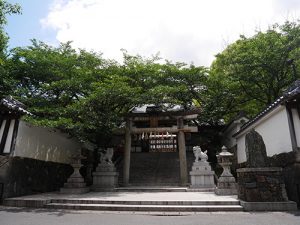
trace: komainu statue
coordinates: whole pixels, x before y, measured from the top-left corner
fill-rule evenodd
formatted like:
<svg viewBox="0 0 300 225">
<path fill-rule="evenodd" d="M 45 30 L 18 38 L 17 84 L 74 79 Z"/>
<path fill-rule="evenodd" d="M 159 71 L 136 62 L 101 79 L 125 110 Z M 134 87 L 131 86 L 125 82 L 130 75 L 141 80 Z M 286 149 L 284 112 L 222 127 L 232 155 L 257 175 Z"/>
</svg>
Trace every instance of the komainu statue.
<svg viewBox="0 0 300 225">
<path fill-rule="evenodd" d="M 203 152 L 202 151 L 200 146 L 195 146 L 193 147 L 193 151 L 195 158 L 195 162 L 198 162 L 199 161 L 199 157 L 202 162 L 207 162 L 208 158 L 207 154 L 207 150 Z"/>
<path fill-rule="evenodd" d="M 113 155 L 114 151 L 113 153 L 113 148 L 109 148 L 103 152 L 100 152 L 100 164 L 107 164 L 111 165 L 113 164 L 112 159 Z"/>
</svg>

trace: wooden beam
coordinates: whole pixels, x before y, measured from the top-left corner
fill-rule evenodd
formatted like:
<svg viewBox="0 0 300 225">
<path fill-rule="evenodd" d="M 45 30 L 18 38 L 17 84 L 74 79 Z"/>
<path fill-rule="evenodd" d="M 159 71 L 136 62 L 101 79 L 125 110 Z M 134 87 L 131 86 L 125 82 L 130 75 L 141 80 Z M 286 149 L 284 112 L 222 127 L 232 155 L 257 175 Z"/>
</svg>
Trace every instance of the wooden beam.
<svg viewBox="0 0 300 225">
<path fill-rule="evenodd" d="M 296 151 L 298 150 L 297 145 L 297 141 L 296 136 L 294 123 L 292 109 L 289 105 L 286 105 L 287 116 L 288 120 L 288 124 L 290 133 L 292 148 L 295 152 Z"/>
<path fill-rule="evenodd" d="M 124 158 L 123 171 L 123 185 L 127 186 L 129 184 L 130 170 L 130 164 L 131 146 L 131 137 L 132 121 L 128 118 L 126 122 L 125 140 Z"/>
<path fill-rule="evenodd" d="M 12 140 L 11 145 L 10 152 L 13 152 L 15 149 L 16 142 L 17 136 L 19 125 L 19 119 L 15 119 L 15 122 L 13 132 Z"/>
<path fill-rule="evenodd" d="M 180 173 L 181 185 L 185 186 L 188 182 L 187 165 L 186 155 L 185 136 L 183 131 L 184 125 L 183 120 L 182 118 L 178 118 L 177 124 L 179 132 L 178 133 L 178 147 L 179 153 L 180 169 Z"/>
<path fill-rule="evenodd" d="M 179 118 L 179 117 L 185 120 L 189 120 L 196 119 L 198 116 L 198 114 L 190 114 L 192 115 L 176 116 L 133 116 L 131 117 L 133 122 L 138 121 L 149 121 L 150 119 L 150 118 L 154 117 L 161 121 L 170 120 L 175 120 Z"/>
<path fill-rule="evenodd" d="M 0 153 L 3 153 L 4 151 L 5 146 L 7 137 L 8 135 L 9 130 L 11 121 L 11 119 L 7 119 L 4 121 L 6 121 L 2 137 L 0 144 Z"/>
<path fill-rule="evenodd" d="M 165 132 L 174 133 L 178 133 L 179 131 L 188 132 L 198 132 L 198 127 L 192 126 L 183 126 L 183 128 L 179 128 L 175 126 L 171 127 L 164 127 L 146 128 L 140 128 L 132 127 L 131 132 L 132 133 L 146 133 L 155 132 L 160 133 Z"/>
</svg>

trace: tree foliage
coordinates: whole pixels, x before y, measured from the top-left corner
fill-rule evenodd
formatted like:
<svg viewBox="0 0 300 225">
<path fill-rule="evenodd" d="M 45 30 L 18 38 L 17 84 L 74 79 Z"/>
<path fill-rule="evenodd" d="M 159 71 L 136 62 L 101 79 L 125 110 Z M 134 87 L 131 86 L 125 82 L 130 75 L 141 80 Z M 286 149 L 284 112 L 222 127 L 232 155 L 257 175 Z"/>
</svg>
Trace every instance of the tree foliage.
<svg viewBox="0 0 300 225">
<path fill-rule="evenodd" d="M 223 108 L 223 113 L 230 112 L 235 113 L 239 110 L 243 109 L 252 115 L 260 110 L 267 105 L 271 103 L 282 94 L 282 93 L 297 77 L 296 71 L 300 70 L 300 27 L 299 23 L 286 22 L 282 25 L 275 24 L 265 32 L 257 32 L 254 36 L 250 37 L 241 36 L 239 40 L 230 45 L 221 53 L 217 55 L 215 60 L 211 67 L 211 89 L 216 96 L 221 96 Z M 223 96 L 227 96 L 225 100 Z"/>
<path fill-rule="evenodd" d="M 160 104 L 165 103 L 182 105 L 187 108 L 192 105 L 200 106 L 202 112 L 198 119 L 199 124 L 219 124 L 221 119 L 229 120 L 241 110 L 253 115 L 281 95 L 283 90 L 295 79 L 300 68 L 300 34 L 299 23 L 287 22 L 283 25 L 275 25 L 265 32 L 258 32 L 252 37 L 241 36 L 240 39 L 228 46 L 222 53 L 218 54 L 210 69 L 200 66 L 190 65 L 178 62 L 164 61 L 157 55 L 147 58 L 137 55 L 130 55 L 123 49 L 123 61 L 122 65 L 114 60 L 104 59 L 101 54 L 80 49 L 76 50 L 71 46 L 71 42 L 62 43 L 57 48 L 33 39 L 30 46 L 11 49 L 9 57 L 5 57 L 5 73 L 1 73 L 1 95 L 12 94 L 28 106 L 28 110 L 36 116 L 26 118 L 32 122 L 39 125 L 58 128 L 68 132 L 82 139 L 98 143 L 100 139 L 109 139 L 114 131 L 124 123 L 124 116 L 132 107 L 144 104 Z M 17 12 L 18 8 L 7 8 L 6 14 Z M 9 88 L 4 89 L 3 80 Z"/>
<path fill-rule="evenodd" d="M 68 42 L 57 47 L 53 47 L 33 39 L 31 47 L 16 48 L 11 51 L 10 66 L 10 73 L 18 82 L 14 89 L 14 95 L 27 105 L 35 117 L 28 118 L 31 122 L 41 125 L 55 127 L 65 130 L 83 139 L 88 139 L 95 142 L 101 137 L 109 137 L 114 129 L 118 128 L 122 124 L 124 115 L 134 106 L 149 103 L 162 103 L 181 104 L 187 107 L 195 101 L 200 102 L 201 91 L 205 90 L 204 85 L 208 75 L 206 68 L 180 63 L 173 63 L 169 62 L 161 63 L 161 59 L 157 55 L 147 59 L 140 56 L 131 56 L 124 51 L 124 63 L 120 64 L 114 61 L 103 59 L 101 54 L 90 52 L 83 50 L 75 51 Z"/>
<path fill-rule="evenodd" d="M 14 80 L 9 75 L 7 72 L 7 67 L 6 63 L 7 57 L 7 52 L 8 36 L 5 32 L 3 27 L 7 24 L 7 20 L 6 16 L 9 15 L 14 14 L 18 14 L 22 11 L 21 10 L 20 6 L 17 4 L 13 4 L 6 2 L 8 1 L 0 0 L 0 98 L 4 96 L 6 94 L 11 91 L 11 87 L 13 86 Z"/>
</svg>

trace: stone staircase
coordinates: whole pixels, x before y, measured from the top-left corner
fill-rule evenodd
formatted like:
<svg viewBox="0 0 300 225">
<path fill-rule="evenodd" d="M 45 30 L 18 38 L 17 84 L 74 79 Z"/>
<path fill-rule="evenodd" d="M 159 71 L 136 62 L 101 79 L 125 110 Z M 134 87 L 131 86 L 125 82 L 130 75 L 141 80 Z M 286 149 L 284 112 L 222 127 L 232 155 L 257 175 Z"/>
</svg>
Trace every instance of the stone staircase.
<svg viewBox="0 0 300 225">
<path fill-rule="evenodd" d="M 53 200 L 52 202 L 45 205 L 45 208 L 58 209 L 65 209 L 90 210 L 113 211 L 133 211 L 162 212 L 205 212 L 228 211 L 243 211 L 243 209 L 238 202 L 217 202 L 209 201 L 211 202 L 199 201 L 187 201 L 183 202 L 161 201 L 96 201 L 86 200 L 88 201 L 80 200 L 81 201 L 75 200 Z"/>
<path fill-rule="evenodd" d="M 172 152 L 150 153 L 131 153 L 130 174 L 130 179 L 129 183 L 134 186 L 148 186 L 146 185 L 155 186 L 178 186 L 180 182 L 180 169 L 178 152 Z M 193 153 L 187 151 L 187 158 L 188 172 L 192 165 L 194 158 Z M 119 182 L 122 186 L 122 170 L 123 162 L 117 166 L 119 173 Z"/>
<path fill-rule="evenodd" d="M 2 203 L 6 206 L 26 207 L 75 210 L 92 210 L 109 211 L 150 212 L 158 213 L 167 212 L 206 212 L 229 211 L 243 211 L 243 208 L 236 196 L 218 196 L 209 190 L 197 190 L 179 186 L 179 162 L 178 153 L 133 153 L 131 160 L 131 186 L 116 188 L 114 192 L 92 192 L 81 194 L 63 194 L 56 192 L 47 193 L 35 195 L 19 197 L 5 199 Z M 188 172 L 194 159 L 192 153 L 187 153 Z M 121 162 L 117 168 L 122 168 Z"/>
<path fill-rule="evenodd" d="M 205 212 L 228 211 L 243 211 L 243 208 L 235 197 L 224 197 L 216 196 L 212 193 L 173 193 L 175 192 L 165 193 L 158 192 L 154 193 L 118 193 L 114 192 L 103 194 L 104 193 L 98 194 L 94 192 L 76 196 L 72 195 L 66 195 L 64 196 L 55 194 L 43 196 L 31 196 L 6 199 L 3 204 L 7 206 L 43 208 L 56 209 L 81 210 L 119 211 L 131 211 L 135 212 L 139 211 L 144 212 Z"/>
</svg>

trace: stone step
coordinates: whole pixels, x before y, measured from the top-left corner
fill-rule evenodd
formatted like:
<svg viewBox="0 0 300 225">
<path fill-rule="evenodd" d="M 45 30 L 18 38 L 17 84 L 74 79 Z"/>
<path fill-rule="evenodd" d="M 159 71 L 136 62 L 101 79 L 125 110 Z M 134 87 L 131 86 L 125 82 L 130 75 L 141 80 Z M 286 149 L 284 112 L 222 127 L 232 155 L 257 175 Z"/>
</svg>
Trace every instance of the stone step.
<svg viewBox="0 0 300 225">
<path fill-rule="evenodd" d="M 86 183 L 65 183 L 64 186 L 64 188 L 81 188 L 86 187 Z"/>
<path fill-rule="evenodd" d="M 90 191 L 90 188 L 88 187 L 77 187 L 79 188 L 73 187 L 75 188 L 60 188 L 60 193 L 65 194 L 79 194 L 86 193 Z"/>
<path fill-rule="evenodd" d="M 120 192 L 214 192 L 215 190 L 215 188 L 195 188 L 181 187 L 177 185 L 167 186 L 153 186 L 150 184 L 148 185 L 141 185 L 139 186 L 137 185 L 125 187 L 118 187 L 114 189 L 115 191 Z"/>
<path fill-rule="evenodd" d="M 68 177 L 67 183 L 84 183 L 84 179 L 82 177 L 78 177 L 76 178 L 70 177 L 69 179 Z"/>
<path fill-rule="evenodd" d="M 164 206 L 167 205 L 171 205 L 175 206 L 182 205 L 189 206 L 187 205 L 193 206 L 198 205 L 240 205 L 240 203 L 238 200 L 234 201 L 218 201 L 214 200 L 210 201 L 206 200 L 207 201 L 196 201 L 198 200 L 192 201 L 160 201 L 156 200 L 146 201 L 148 200 L 139 201 L 131 200 L 133 201 L 123 200 L 106 200 L 86 199 L 52 199 L 50 203 L 71 204 L 106 204 L 127 205 L 160 205 Z"/>
<path fill-rule="evenodd" d="M 4 206 L 17 207 L 25 207 L 40 208 L 44 207 L 44 205 L 51 203 L 51 200 L 49 199 L 27 199 L 13 198 L 3 199 L 3 204 Z"/>
<path fill-rule="evenodd" d="M 205 212 L 228 211 L 243 211 L 242 206 L 238 205 L 135 205 L 113 204 L 88 204 L 56 203 L 50 203 L 45 205 L 46 208 L 57 209 L 83 210 L 91 210 L 114 211 L 145 211 L 152 212 L 157 211 L 162 212 L 166 211 L 181 212 Z"/>
<path fill-rule="evenodd" d="M 146 186 L 141 186 L 125 187 L 121 187 L 115 188 L 115 191 L 120 192 L 187 192 L 188 187 L 176 187 L 175 185 L 170 187 L 158 186 L 154 187 L 149 185 L 148 187 Z"/>
<path fill-rule="evenodd" d="M 140 153 L 131 153 L 130 170 L 130 178 L 129 183 L 138 183 L 143 184 L 150 183 L 161 184 L 166 183 L 171 184 L 180 182 L 180 178 L 179 159 L 178 152 L 172 152 L 168 153 L 164 152 L 160 153 L 150 153 L 144 152 Z M 119 172 L 122 173 L 122 168 L 119 168 Z"/>
</svg>

